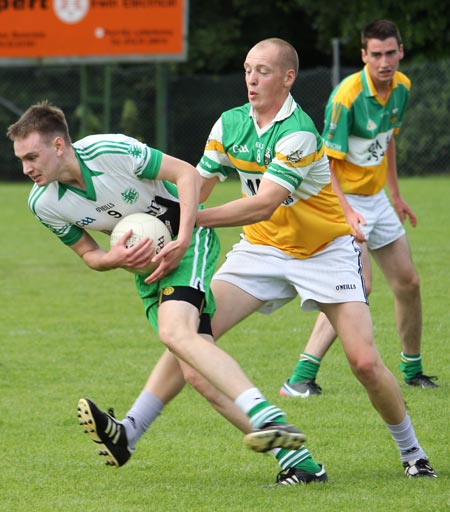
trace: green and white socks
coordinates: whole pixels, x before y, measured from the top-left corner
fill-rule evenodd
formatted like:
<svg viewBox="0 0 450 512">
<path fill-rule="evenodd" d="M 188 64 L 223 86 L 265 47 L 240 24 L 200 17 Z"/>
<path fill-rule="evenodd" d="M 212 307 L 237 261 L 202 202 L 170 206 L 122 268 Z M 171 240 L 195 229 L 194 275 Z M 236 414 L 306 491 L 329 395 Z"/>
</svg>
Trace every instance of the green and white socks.
<svg viewBox="0 0 450 512">
<path fill-rule="evenodd" d="M 285 414 L 281 409 L 269 403 L 257 388 L 252 388 L 241 394 L 235 401 L 236 405 L 248 415 L 252 429 L 260 428 L 265 424 L 273 422 L 286 423 Z M 321 468 L 313 459 L 310 451 L 303 446 L 296 450 L 290 450 L 282 448 L 273 449 L 271 452 L 275 457 L 280 467 L 284 469 L 295 467 L 312 474 L 319 472 Z"/>
<path fill-rule="evenodd" d="M 293 384 L 307 380 L 313 380 L 315 379 L 320 368 L 321 359 L 306 353 L 302 353 L 291 377 L 290 376 L 289 383 Z"/>
<path fill-rule="evenodd" d="M 414 378 L 419 374 L 423 373 L 422 358 L 420 354 L 410 355 L 401 352 L 401 356 L 400 367 L 401 371 L 405 374 L 405 379 L 409 380 Z"/>
</svg>

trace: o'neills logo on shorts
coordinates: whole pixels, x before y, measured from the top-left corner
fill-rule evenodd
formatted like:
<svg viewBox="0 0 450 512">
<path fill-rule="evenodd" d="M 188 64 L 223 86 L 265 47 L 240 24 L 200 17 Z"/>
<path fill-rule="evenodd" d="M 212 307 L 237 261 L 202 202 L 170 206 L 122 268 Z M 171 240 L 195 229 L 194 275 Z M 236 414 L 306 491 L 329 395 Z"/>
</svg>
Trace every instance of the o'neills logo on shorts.
<svg viewBox="0 0 450 512">
<path fill-rule="evenodd" d="M 173 287 L 167 287 L 163 289 L 162 294 L 168 296 L 173 294 L 175 290 L 174 289 Z"/>
<path fill-rule="evenodd" d="M 337 285 L 336 288 L 337 291 L 348 290 L 353 290 L 357 288 L 355 284 L 344 284 L 340 285 Z"/>
</svg>

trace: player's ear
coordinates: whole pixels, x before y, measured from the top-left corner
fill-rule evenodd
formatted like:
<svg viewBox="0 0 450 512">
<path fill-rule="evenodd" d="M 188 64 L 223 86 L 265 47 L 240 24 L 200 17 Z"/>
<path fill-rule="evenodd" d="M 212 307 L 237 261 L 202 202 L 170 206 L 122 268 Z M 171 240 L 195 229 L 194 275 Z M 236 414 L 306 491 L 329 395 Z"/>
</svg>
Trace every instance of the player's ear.
<svg viewBox="0 0 450 512">
<path fill-rule="evenodd" d="M 60 136 L 56 136 L 53 140 L 53 146 L 55 149 L 58 155 L 63 151 L 65 147 L 65 143 L 64 138 Z"/>
<path fill-rule="evenodd" d="M 400 44 L 399 47 L 399 58 L 400 60 L 403 59 L 404 55 L 404 49 L 403 44 Z"/>
<path fill-rule="evenodd" d="M 362 48 L 361 51 L 361 57 L 364 64 L 368 63 L 367 62 L 367 54 L 364 48 Z"/>
<path fill-rule="evenodd" d="M 286 86 L 290 88 L 293 84 L 295 80 L 296 76 L 294 69 L 288 69 L 285 74 L 285 78 L 284 81 Z"/>
</svg>

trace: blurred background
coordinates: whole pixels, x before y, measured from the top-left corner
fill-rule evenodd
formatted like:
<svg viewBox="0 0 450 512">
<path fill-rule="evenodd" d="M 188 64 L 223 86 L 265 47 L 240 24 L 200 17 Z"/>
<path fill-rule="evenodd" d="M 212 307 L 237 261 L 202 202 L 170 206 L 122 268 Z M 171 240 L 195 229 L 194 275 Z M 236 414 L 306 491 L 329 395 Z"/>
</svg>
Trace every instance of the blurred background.
<svg viewBox="0 0 450 512">
<path fill-rule="evenodd" d="M 448 120 L 450 111 L 450 8 L 447 3 L 436 0 L 428 0 L 427 4 L 411 1 L 342 1 L 338 3 L 320 0 L 260 0 L 256 3 L 250 0 L 192 0 L 188 3 L 187 36 L 187 59 L 182 62 L 111 62 L 99 64 L 47 63 L 24 65 L 19 60 L 0 67 L 0 180 L 23 180 L 21 169 L 14 156 L 11 143 L 5 136 L 7 126 L 15 121 L 27 107 L 46 98 L 65 111 L 74 140 L 90 133 L 123 132 L 195 165 L 200 157 L 211 127 L 222 111 L 247 102 L 242 66 L 246 53 L 257 41 L 269 37 L 282 37 L 295 46 L 300 55 L 300 73 L 293 90 L 294 98 L 313 119 L 320 132 L 323 126 L 323 112 L 329 95 L 339 80 L 362 67 L 360 56 L 360 31 L 367 22 L 377 18 L 389 18 L 398 24 L 403 38 L 405 57 L 399 68 L 413 81 L 410 100 L 401 134 L 397 140 L 399 174 L 403 176 L 423 176 L 433 174 L 450 174 L 450 133 Z"/>
</svg>

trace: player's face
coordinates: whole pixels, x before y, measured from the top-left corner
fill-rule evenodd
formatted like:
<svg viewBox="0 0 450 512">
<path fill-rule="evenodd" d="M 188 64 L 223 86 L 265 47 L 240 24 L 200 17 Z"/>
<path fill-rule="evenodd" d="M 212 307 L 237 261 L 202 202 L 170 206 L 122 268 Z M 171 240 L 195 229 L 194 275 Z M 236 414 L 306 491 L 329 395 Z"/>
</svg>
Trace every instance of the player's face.
<svg viewBox="0 0 450 512">
<path fill-rule="evenodd" d="M 397 71 L 400 61 L 403 57 L 403 46 L 398 44 L 397 40 L 393 37 L 383 40 L 369 39 L 366 50 L 362 49 L 362 60 L 368 67 L 369 73 L 376 87 L 390 85 L 394 74 Z"/>
<path fill-rule="evenodd" d="M 244 64 L 245 78 L 248 94 L 248 100 L 253 107 L 258 117 L 263 116 L 268 119 L 273 119 L 278 112 L 285 100 L 289 91 L 291 83 L 287 78 L 287 73 L 282 71 L 279 62 L 279 51 L 276 45 L 266 44 L 256 46 L 249 51 Z"/>
<path fill-rule="evenodd" d="M 56 180 L 58 176 L 59 165 L 58 148 L 54 142 L 49 142 L 35 131 L 25 138 L 14 140 L 14 151 L 16 156 L 22 163 L 23 169 L 23 173 L 27 176 L 39 186 L 44 186 L 51 182 Z"/>
</svg>

